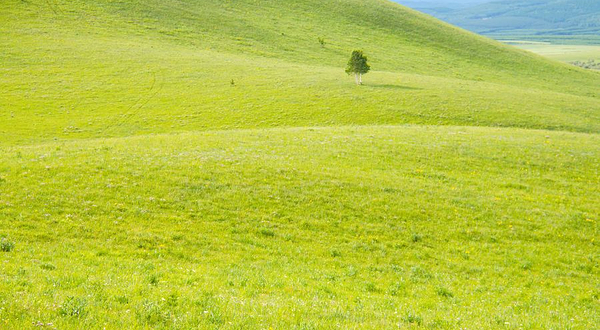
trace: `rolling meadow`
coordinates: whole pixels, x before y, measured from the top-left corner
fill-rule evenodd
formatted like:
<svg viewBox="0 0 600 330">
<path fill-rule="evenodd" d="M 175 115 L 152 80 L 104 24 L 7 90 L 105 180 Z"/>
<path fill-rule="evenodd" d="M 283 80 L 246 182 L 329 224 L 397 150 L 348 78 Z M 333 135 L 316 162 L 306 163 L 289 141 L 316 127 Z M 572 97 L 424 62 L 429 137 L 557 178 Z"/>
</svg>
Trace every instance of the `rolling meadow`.
<svg viewBox="0 0 600 330">
<path fill-rule="evenodd" d="M 476 35 L 385 0 L 252 0 L 72 1 L 10 0 L 0 3 L 0 328 L 4 329 L 458 329 L 591 329 L 600 323 L 599 241 L 600 187 L 600 73 L 566 64 Z M 343 70 L 354 49 L 364 50 L 372 69 L 360 87 Z"/>
</svg>

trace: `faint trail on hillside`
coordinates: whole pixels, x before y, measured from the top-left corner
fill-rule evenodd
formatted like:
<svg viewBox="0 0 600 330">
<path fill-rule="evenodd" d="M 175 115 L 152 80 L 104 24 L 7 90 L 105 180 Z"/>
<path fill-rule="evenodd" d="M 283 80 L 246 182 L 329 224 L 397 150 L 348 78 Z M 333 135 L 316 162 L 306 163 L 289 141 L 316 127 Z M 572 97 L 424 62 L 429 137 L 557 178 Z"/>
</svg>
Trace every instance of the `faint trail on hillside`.
<svg viewBox="0 0 600 330">
<path fill-rule="evenodd" d="M 41 11 L 45 7 L 47 6 L 55 15 L 64 14 L 64 11 L 55 3 L 57 2 L 52 2 L 49 0 L 44 0 L 45 6 L 42 2 L 42 4 L 37 3 L 27 0 L 21 0 L 21 2 L 30 5 L 37 6 Z"/>
<path fill-rule="evenodd" d="M 57 5 L 56 2 L 49 0 L 45 0 L 46 3 L 49 8 L 53 11 L 55 15 L 61 14 L 65 14 L 64 13 L 61 9 L 60 6 Z"/>
<path fill-rule="evenodd" d="M 149 89 L 147 93 L 151 95 L 146 97 L 142 96 L 135 101 L 132 105 L 127 108 L 123 114 L 119 114 L 115 115 L 117 119 L 114 124 L 108 125 L 100 132 L 101 135 L 113 128 L 117 128 L 125 124 L 131 118 L 140 110 L 145 106 L 157 95 L 162 91 L 163 85 L 161 85 L 155 92 L 154 89 L 157 81 L 155 72 L 153 72 L 153 77 L 152 82 Z"/>
<path fill-rule="evenodd" d="M 58 15 L 58 11 L 54 8 L 50 2 L 50 0 L 46 0 L 46 3 L 50 9 L 54 12 L 54 14 Z"/>
</svg>

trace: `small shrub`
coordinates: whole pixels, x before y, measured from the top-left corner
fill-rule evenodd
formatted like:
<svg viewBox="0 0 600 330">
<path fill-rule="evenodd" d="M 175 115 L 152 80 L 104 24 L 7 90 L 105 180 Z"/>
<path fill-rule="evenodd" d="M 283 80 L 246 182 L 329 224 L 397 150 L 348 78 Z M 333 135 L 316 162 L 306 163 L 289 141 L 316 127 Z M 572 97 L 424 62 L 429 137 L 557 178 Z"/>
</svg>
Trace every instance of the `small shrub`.
<svg viewBox="0 0 600 330">
<path fill-rule="evenodd" d="M 415 243 L 422 241 L 422 236 L 418 234 L 413 234 L 412 237 L 412 242 Z"/>
<path fill-rule="evenodd" d="M 101 250 L 97 252 L 96 255 L 96 256 L 101 257 L 108 256 L 109 252 L 108 254 L 108 251 L 104 250 Z"/>
<path fill-rule="evenodd" d="M 365 288 L 367 292 L 377 292 L 378 290 L 375 284 L 371 282 L 367 282 Z"/>
<path fill-rule="evenodd" d="M 341 257 L 341 252 L 340 252 L 337 250 L 332 250 L 330 253 L 332 257 Z"/>
<path fill-rule="evenodd" d="M 320 37 L 319 36 L 318 41 L 321 46 L 321 47 L 325 47 L 326 42 L 324 38 Z"/>
<path fill-rule="evenodd" d="M 114 299 L 119 303 L 121 304 L 125 304 L 129 303 L 129 299 L 128 297 L 123 295 L 124 296 L 118 296 Z"/>
<path fill-rule="evenodd" d="M 52 264 L 48 263 L 42 263 L 40 266 L 41 269 L 46 270 L 55 270 L 56 268 L 57 267 Z"/>
<path fill-rule="evenodd" d="M 263 228 L 259 230 L 260 234 L 266 237 L 273 237 L 275 236 L 275 232 L 272 230 L 265 228 Z"/>
<path fill-rule="evenodd" d="M 77 298 L 70 296 L 63 303 L 60 307 L 59 312 L 61 316 L 78 317 L 83 317 L 85 314 L 85 309 L 87 304 L 86 300 L 81 298 Z"/>
<path fill-rule="evenodd" d="M 167 305 L 171 307 L 176 307 L 179 303 L 179 293 L 175 292 L 172 292 L 168 297 L 166 300 Z"/>
<path fill-rule="evenodd" d="M 14 250 L 15 246 L 15 242 L 9 240 L 5 238 L 1 238 L 3 239 L 0 239 L 0 250 L 3 252 L 10 252 Z"/>
<path fill-rule="evenodd" d="M 154 274 L 153 274 L 149 276 L 148 280 L 150 284 L 155 286 L 158 285 L 159 281 L 159 279 L 158 275 Z"/>
<path fill-rule="evenodd" d="M 449 290 L 443 287 L 438 287 L 436 290 L 436 292 L 439 296 L 447 298 L 451 298 L 454 296 L 452 292 Z"/>
<path fill-rule="evenodd" d="M 421 317 L 412 313 L 408 313 L 405 317 L 404 320 L 406 323 L 413 324 L 420 326 L 422 325 L 423 321 Z"/>
</svg>

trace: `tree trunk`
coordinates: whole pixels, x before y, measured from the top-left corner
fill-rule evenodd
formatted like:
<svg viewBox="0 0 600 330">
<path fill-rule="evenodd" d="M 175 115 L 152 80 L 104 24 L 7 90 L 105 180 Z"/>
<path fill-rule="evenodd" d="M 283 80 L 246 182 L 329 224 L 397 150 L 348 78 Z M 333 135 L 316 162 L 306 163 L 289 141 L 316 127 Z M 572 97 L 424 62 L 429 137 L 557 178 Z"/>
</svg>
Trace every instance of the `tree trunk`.
<svg viewBox="0 0 600 330">
<path fill-rule="evenodd" d="M 362 74 L 359 74 L 359 85 L 362 85 Z"/>
<path fill-rule="evenodd" d="M 357 73 L 355 73 L 355 81 L 357 85 L 361 84 L 359 82 L 359 78 Z"/>
</svg>

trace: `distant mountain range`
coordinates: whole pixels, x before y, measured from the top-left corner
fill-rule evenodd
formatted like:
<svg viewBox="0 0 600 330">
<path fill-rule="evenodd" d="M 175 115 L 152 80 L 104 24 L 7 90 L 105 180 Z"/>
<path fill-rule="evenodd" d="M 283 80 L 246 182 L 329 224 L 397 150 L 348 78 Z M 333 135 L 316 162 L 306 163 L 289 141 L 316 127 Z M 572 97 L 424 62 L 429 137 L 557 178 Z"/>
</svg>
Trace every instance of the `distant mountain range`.
<svg viewBox="0 0 600 330">
<path fill-rule="evenodd" d="M 600 0 L 498 0 L 494 1 L 476 0 L 435 0 L 427 1 L 405 0 L 394 0 L 397 2 L 407 6 L 427 13 L 450 23 L 481 34 L 494 35 L 513 35 L 562 36 L 598 36 L 600 32 Z"/>
</svg>

